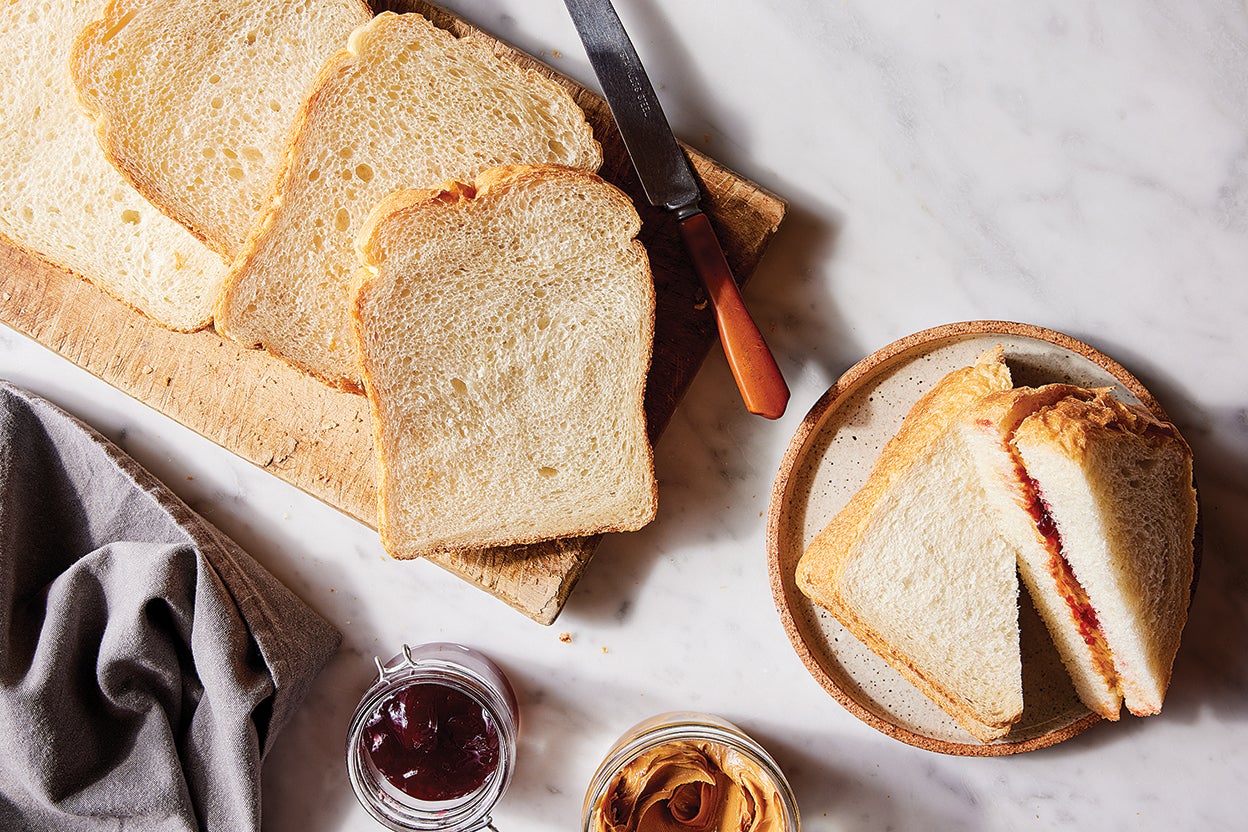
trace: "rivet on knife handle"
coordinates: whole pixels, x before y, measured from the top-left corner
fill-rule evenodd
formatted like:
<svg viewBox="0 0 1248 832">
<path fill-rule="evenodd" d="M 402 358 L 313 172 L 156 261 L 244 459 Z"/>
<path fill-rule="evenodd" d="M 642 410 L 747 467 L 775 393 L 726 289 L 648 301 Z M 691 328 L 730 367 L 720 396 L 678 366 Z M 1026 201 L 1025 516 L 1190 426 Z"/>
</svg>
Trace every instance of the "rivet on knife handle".
<svg viewBox="0 0 1248 832">
<path fill-rule="evenodd" d="M 790 393 L 772 354 L 744 304 L 719 242 L 706 215 L 700 211 L 679 221 L 680 232 L 695 268 L 707 291 L 714 310 L 722 344 L 730 367 L 747 409 L 751 413 L 775 420 L 784 414 Z"/>
</svg>

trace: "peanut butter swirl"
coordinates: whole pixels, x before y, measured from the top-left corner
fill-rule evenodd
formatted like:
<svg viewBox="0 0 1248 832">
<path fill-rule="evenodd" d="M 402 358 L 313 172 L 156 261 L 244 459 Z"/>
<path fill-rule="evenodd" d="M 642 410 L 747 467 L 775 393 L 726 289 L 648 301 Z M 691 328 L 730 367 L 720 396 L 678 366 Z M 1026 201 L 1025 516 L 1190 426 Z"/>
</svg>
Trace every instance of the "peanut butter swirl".
<svg viewBox="0 0 1248 832">
<path fill-rule="evenodd" d="M 719 743 L 689 740 L 666 743 L 643 752 L 625 765 L 604 793 L 597 806 L 595 832 L 787 832 L 781 800 L 769 775 L 755 762 Z"/>
</svg>

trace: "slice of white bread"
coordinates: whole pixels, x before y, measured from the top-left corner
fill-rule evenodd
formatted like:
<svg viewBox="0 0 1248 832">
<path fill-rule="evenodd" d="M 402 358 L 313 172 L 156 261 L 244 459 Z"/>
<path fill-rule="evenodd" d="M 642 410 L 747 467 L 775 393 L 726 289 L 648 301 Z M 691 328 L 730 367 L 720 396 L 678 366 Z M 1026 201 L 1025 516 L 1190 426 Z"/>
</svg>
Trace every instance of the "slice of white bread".
<svg viewBox="0 0 1248 832">
<path fill-rule="evenodd" d="M 811 599 L 830 610 L 849 631 L 899 671 L 975 737 L 986 743 L 1004 736 L 1023 711 L 1018 624 L 1016 552 L 1000 534 L 984 496 L 982 482 L 960 431 L 953 428 L 961 411 L 986 395 L 1012 386 L 1000 347 L 982 355 L 975 365 L 947 375 L 912 408 L 895 437 L 883 449 L 865 485 L 813 541 L 797 564 L 797 586 Z"/>
<path fill-rule="evenodd" d="M 472 183 L 450 182 L 439 189 L 396 192 L 380 202 L 363 226 L 358 244 L 361 267 L 354 281 L 353 318 L 372 415 L 379 470 L 379 526 L 385 550 L 398 558 L 640 528 L 654 517 L 657 495 L 643 401 L 654 330 L 654 291 L 645 248 L 634 239 L 641 222 L 628 197 L 593 174 L 557 165 L 487 170 Z"/>
<path fill-rule="evenodd" d="M 593 170 L 601 164 L 601 151 L 582 112 L 566 90 L 533 70 L 525 70 L 495 55 L 488 44 L 471 38 L 458 39 L 416 14 L 383 13 L 351 36 L 347 49 L 330 60 L 300 112 L 296 136 L 283 163 L 274 199 L 232 269 L 216 311 L 218 330 L 246 345 L 262 347 L 335 386 L 359 390 L 354 343 L 350 334 L 349 287 L 356 264 L 352 243 L 368 213 L 384 195 L 402 188 L 430 188 L 450 179 L 471 179 L 484 169 L 503 164 L 555 163 Z"/>
<path fill-rule="evenodd" d="M 268 0 L 264 2 L 194 2 L 190 0 L 109 0 L 101 18 L 85 28 L 74 45 L 70 70 L 83 107 L 96 119 L 97 136 L 108 158 L 142 194 L 228 260 L 236 254 L 267 199 L 299 107 L 324 62 L 344 46 L 350 33 L 373 16 L 362 0 Z"/>
<path fill-rule="evenodd" d="M 226 272 L 225 264 L 187 231 L 155 209 L 107 162 L 96 141 L 92 123 L 78 108 L 67 69 L 74 34 L 91 21 L 98 9 L 94 4 L 72 0 L 44 0 L 40 2 L 5 3 L 0 10 L 0 62 L 5 67 L 0 79 L 0 233 L 22 248 L 93 282 L 107 293 L 174 330 L 194 330 L 209 324 L 213 302 Z"/>
<path fill-rule="evenodd" d="M 1129 712 L 1139 716 L 1160 712 L 1186 619 L 1194 567 L 1193 546 L 1197 509 L 1190 448 L 1171 424 L 1158 421 L 1141 408 L 1123 404 L 1106 389 L 1090 395 L 1070 395 L 1022 420 L 1011 440 L 1060 538 L 1061 552 L 1079 584 L 1083 587 L 1112 657 L 1115 679 Z"/>
</svg>

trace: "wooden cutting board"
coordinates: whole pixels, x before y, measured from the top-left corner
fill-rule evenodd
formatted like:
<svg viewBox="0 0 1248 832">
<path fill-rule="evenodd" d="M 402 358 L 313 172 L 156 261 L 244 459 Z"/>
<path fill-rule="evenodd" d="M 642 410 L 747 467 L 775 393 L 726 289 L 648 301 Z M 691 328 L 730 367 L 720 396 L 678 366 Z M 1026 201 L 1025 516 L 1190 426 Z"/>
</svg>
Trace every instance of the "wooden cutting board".
<svg viewBox="0 0 1248 832">
<path fill-rule="evenodd" d="M 264 353 L 241 348 L 209 331 L 187 334 L 170 332 L 71 274 L 29 256 L 0 239 L 0 320 L 148 405 L 324 502 L 375 528 L 376 500 L 372 440 L 365 398 L 333 390 Z M 604 151 L 602 175 L 632 196 L 644 220 L 640 237 L 649 251 L 657 296 L 655 348 L 645 401 L 651 435 L 656 440 L 717 337 L 713 319 L 669 215 L 648 206 L 604 100 L 524 53 L 491 38 L 498 53 L 549 76 L 569 90 L 585 112 Z M 433 558 L 439 565 L 486 590 L 540 623 L 553 623 L 601 539 L 597 536 Z M 751 274 L 785 214 L 783 202 L 699 153 L 689 152 L 705 191 L 704 206 L 722 240 L 729 261 L 740 281 Z M 382 5 L 397 11 L 416 11 L 459 36 L 490 37 L 443 9 L 424 2 L 390 2 Z"/>
</svg>

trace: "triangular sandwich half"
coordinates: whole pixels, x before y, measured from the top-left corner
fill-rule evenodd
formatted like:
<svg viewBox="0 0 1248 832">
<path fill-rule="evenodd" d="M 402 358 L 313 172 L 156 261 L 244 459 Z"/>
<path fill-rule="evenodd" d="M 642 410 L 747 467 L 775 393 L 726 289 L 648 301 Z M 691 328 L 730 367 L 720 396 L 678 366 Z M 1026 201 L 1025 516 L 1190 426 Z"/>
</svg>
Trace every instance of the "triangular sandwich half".
<svg viewBox="0 0 1248 832">
<path fill-rule="evenodd" d="M 813 541 L 797 565 L 797 584 L 808 597 L 831 611 L 848 630 L 899 671 L 974 736 L 986 743 L 1004 736 L 1023 711 L 1018 629 L 1016 550 L 1001 535 L 961 431 L 953 429 L 961 411 L 988 394 L 1010 388 L 1011 381 L 1000 347 L 982 355 L 975 365 L 944 376 L 909 412 L 898 434 L 884 448 L 864 487 Z"/>
<path fill-rule="evenodd" d="M 1065 385 L 1051 385 L 1039 388 L 1020 388 L 990 396 L 962 415 L 965 431 L 985 480 L 985 490 L 999 514 L 1002 530 L 1018 549 L 1020 572 L 1085 705 L 1107 719 L 1117 720 L 1123 703 L 1136 716 L 1160 711 L 1185 620 L 1193 571 L 1193 538 L 1197 514 L 1190 449 L 1172 425 L 1157 420 L 1141 408 L 1122 404 L 1108 389 L 1088 390 Z"/>
</svg>

